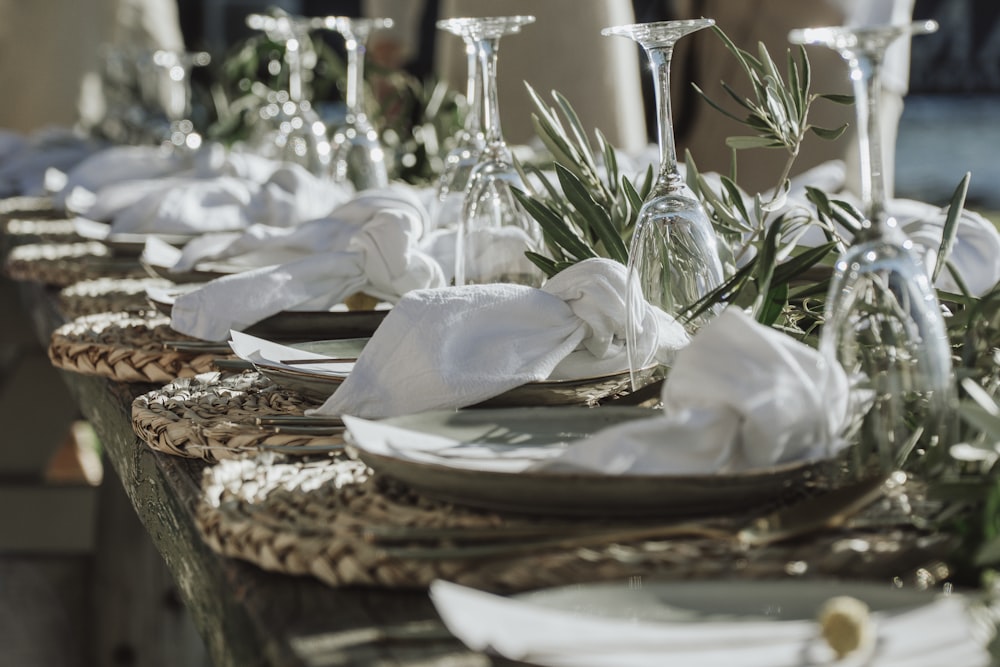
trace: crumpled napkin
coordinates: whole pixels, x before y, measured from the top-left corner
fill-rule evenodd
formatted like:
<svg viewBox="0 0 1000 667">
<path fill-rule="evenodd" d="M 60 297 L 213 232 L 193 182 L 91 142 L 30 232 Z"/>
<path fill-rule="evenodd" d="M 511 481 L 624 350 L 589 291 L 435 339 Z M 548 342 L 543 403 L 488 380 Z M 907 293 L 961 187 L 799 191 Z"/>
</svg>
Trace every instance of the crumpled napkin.
<svg viewBox="0 0 1000 667">
<path fill-rule="evenodd" d="M 534 469 L 567 472 L 585 470 L 616 474 L 695 474 L 749 470 L 797 460 L 829 456 L 846 444 L 839 436 L 849 415 L 849 383 L 842 367 L 825 359 L 819 352 L 779 331 L 760 324 L 738 308 L 730 307 L 699 331 L 677 356 L 662 390 L 663 415 L 630 422 L 604 430 L 566 448 L 559 456 L 538 464 Z"/>
<path fill-rule="evenodd" d="M 412 190 L 405 187 L 391 187 L 363 192 L 339 205 L 323 217 L 305 222 L 294 227 L 277 226 L 258 223 L 252 225 L 242 232 L 207 234 L 186 244 L 171 270 L 176 272 L 189 271 L 201 262 L 223 262 L 244 267 L 260 267 L 284 263 L 320 253 L 346 250 L 351 240 L 361 227 L 369 221 L 376 210 L 391 209 L 406 211 L 424 224 L 427 216 L 426 210 Z"/>
<path fill-rule="evenodd" d="M 959 219 L 955 242 L 949 258 L 973 295 L 980 296 L 993 287 L 1000 279 L 1000 233 L 992 223 L 977 212 L 964 208 Z M 891 199 L 887 205 L 887 213 L 896 218 L 898 228 L 912 241 L 918 258 L 922 260 L 929 274 L 934 268 L 948 209 L 911 199 Z M 782 206 L 773 212 L 775 216 L 788 212 L 796 208 L 814 211 L 814 206 L 806 200 L 806 186 L 811 186 L 861 208 L 861 202 L 857 197 L 843 189 L 846 181 L 846 167 L 842 161 L 833 160 L 814 167 L 791 180 L 791 188 Z M 818 227 L 812 227 L 798 241 L 801 246 L 815 246 L 825 243 L 827 239 Z M 949 271 L 945 270 L 938 275 L 936 287 L 952 292 L 959 292 L 958 286 Z M 704 174 L 713 190 L 720 191 L 721 185 L 717 174 Z M 744 193 L 744 204 L 752 209 L 753 200 Z"/>
<path fill-rule="evenodd" d="M 329 310 L 357 291 L 392 303 L 411 290 L 444 286 L 444 276 L 437 261 L 419 249 L 418 245 L 424 222 L 420 212 L 400 204 L 398 199 L 372 197 L 364 203 L 355 200 L 349 207 L 352 222 L 342 223 L 356 229 L 344 249 L 309 254 L 289 262 L 254 269 L 218 278 L 193 291 L 179 297 L 174 301 L 171 326 L 177 331 L 207 340 L 224 340 L 230 329 L 242 329 L 282 310 Z"/>
<path fill-rule="evenodd" d="M 507 283 L 415 291 L 403 297 L 386 317 L 359 358 L 350 376 L 316 413 L 375 418 L 472 405 L 529 382 L 595 376 L 629 369 L 625 348 L 626 268 L 618 262 L 599 258 L 585 260 L 555 275 L 541 289 Z M 673 353 L 689 342 L 682 326 L 661 310 L 648 305 L 642 314 L 642 344 L 655 353 L 658 361 L 669 364 Z"/>
<path fill-rule="evenodd" d="M 77 212 L 94 204 L 97 191 L 113 184 L 129 181 L 158 179 L 181 172 L 191 167 L 188 160 L 160 146 L 110 146 L 91 155 L 57 178 L 55 174 L 48 174 L 48 185 L 53 191 L 53 202 L 56 208 Z"/>
<path fill-rule="evenodd" d="M 677 665 L 763 667 L 798 667 L 805 664 L 850 667 L 869 665 L 880 667 L 933 667 L 950 664 L 984 667 L 990 658 L 982 643 L 973 636 L 966 601 L 958 596 L 942 597 L 915 608 L 873 613 L 875 645 L 838 661 L 819 636 L 818 624 L 811 620 L 762 620 L 744 619 L 680 622 L 615 618 L 592 613 L 550 608 L 528 600 L 503 597 L 440 580 L 431 583 L 430 597 L 447 628 L 467 646 L 475 651 L 491 651 L 511 659 L 553 667 L 624 667 L 658 665 Z"/>
<path fill-rule="evenodd" d="M 67 171 L 103 147 L 100 143 L 66 128 L 50 127 L 25 136 L 5 132 L 3 156 L 0 160 L 0 197 L 9 197 L 19 195 L 38 195 L 49 194 L 46 186 L 47 174 L 50 170 Z"/>
</svg>

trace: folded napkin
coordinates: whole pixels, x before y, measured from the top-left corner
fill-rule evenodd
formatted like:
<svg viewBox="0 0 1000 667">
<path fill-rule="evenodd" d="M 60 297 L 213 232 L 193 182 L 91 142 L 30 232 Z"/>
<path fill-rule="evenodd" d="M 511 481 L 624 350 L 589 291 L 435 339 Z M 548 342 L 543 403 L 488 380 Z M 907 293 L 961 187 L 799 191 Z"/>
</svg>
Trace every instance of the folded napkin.
<svg viewBox="0 0 1000 667">
<path fill-rule="evenodd" d="M 95 200 L 97 192 L 103 188 L 120 182 L 157 179 L 189 169 L 191 165 L 188 160 L 171 151 L 159 146 L 110 146 L 87 157 L 64 174 L 59 189 L 53 192 L 54 205 L 58 208 L 78 212 L 90 206 Z"/>
<path fill-rule="evenodd" d="M 367 208 L 367 220 L 360 224 L 344 250 L 316 253 L 286 263 L 258 268 L 216 279 L 193 291 L 177 298 L 172 309 L 172 327 L 177 331 L 203 339 L 223 340 L 231 329 L 241 329 L 283 310 L 329 310 L 354 293 L 363 292 L 377 298 L 393 302 L 411 290 L 444 285 L 444 277 L 440 267 L 434 259 L 419 249 L 418 244 L 423 227 L 421 217 L 412 209 L 395 206 Z"/>
<path fill-rule="evenodd" d="M 403 187 L 391 187 L 383 189 L 366 191 L 340 204 L 323 217 L 305 222 L 294 227 L 279 227 L 261 223 L 253 224 L 242 233 L 208 234 L 187 244 L 171 270 L 176 271 L 188 271 L 200 263 L 221 261 L 245 267 L 259 267 L 285 263 L 319 253 L 344 251 L 358 231 L 378 211 L 392 209 L 409 212 L 423 225 L 426 221 L 426 210 L 410 189 Z"/>
<path fill-rule="evenodd" d="M 620 263 L 603 259 L 587 259 L 552 277 L 542 289 L 510 284 L 475 285 L 455 288 L 420 290 L 404 296 L 386 317 L 359 358 L 351 375 L 317 412 L 374 418 L 472 405 L 529 382 L 594 376 L 628 370 L 625 346 L 625 323 L 626 269 Z M 670 364 L 673 353 L 688 342 L 682 326 L 662 311 L 647 304 L 641 315 L 641 345 L 660 362 Z"/>
<path fill-rule="evenodd" d="M 737 308 L 731 306 L 697 333 L 677 356 L 662 390 L 663 415 L 630 422 L 601 431 L 587 439 L 570 445 L 561 455 L 536 466 L 537 470 L 570 471 L 588 470 L 616 474 L 691 474 L 738 471 L 769 467 L 779 463 L 831 455 L 845 444 L 839 436 L 848 416 L 848 380 L 840 365 L 828 363 L 817 351 L 772 328 L 761 325 Z"/>
<path fill-rule="evenodd" d="M 81 161 L 103 147 L 100 143 L 64 128 L 47 128 L 16 141 L 8 135 L 7 144 L 0 166 L 0 197 L 9 197 L 19 195 L 43 195 L 49 192 L 46 187 L 46 175 L 51 170 L 68 171 Z"/>
<path fill-rule="evenodd" d="M 974 295 L 982 295 L 1000 281 L 1000 233 L 993 224 L 976 212 L 965 208 L 959 220 L 956 239 L 950 258 L 962 279 Z M 948 209 L 927 203 L 904 199 L 893 199 L 888 202 L 887 212 L 896 218 L 899 227 L 913 243 L 918 257 L 922 259 L 929 273 L 933 270 Z M 861 202 L 856 196 L 845 190 L 847 168 L 841 160 L 832 160 L 821 164 L 791 179 L 791 187 L 787 195 L 774 212 L 775 216 L 798 209 L 808 211 L 815 217 L 815 208 L 806 198 L 806 187 L 814 187 L 838 199 L 848 201 L 860 210 Z M 803 246 L 815 246 L 825 243 L 827 239 L 820 229 L 814 225 L 797 242 Z M 958 292 L 958 286 L 948 271 L 941 271 L 935 286 L 946 291 Z M 723 190 L 719 174 L 703 173 L 711 189 L 719 193 Z M 751 211 L 754 204 L 752 197 L 743 193 L 744 205 Z"/>
<path fill-rule="evenodd" d="M 983 667 L 989 663 L 989 654 L 970 630 L 972 622 L 966 609 L 968 603 L 958 596 L 941 597 L 921 606 L 873 613 L 874 643 L 838 661 L 820 636 L 818 624 L 811 620 L 769 620 L 758 618 L 723 617 L 711 620 L 671 621 L 601 615 L 599 601 L 595 600 L 596 613 L 583 608 L 573 611 L 543 606 L 528 599 L 506 598 L 440 580 L 431 583 L 430 597 L 448 629 L 472 650 L 491 651 L 514 660 L 555 667 L 624 667 L 658 665 L 677 665 L 761 667 L 799 667 L 806 665 L 901 667 L 932 667 L 949 664 Z"/>
</svg>

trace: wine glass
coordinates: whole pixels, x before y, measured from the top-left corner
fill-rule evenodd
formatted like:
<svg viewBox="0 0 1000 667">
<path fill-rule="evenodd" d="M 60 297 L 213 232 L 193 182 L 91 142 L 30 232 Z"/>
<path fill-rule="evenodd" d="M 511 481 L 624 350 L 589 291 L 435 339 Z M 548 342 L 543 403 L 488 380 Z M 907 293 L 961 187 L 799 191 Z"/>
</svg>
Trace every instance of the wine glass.
<svg viewBox="0 0 1000 667">
<path fill-rule="evenodd" d="M 445 158 L 444 167 L 437 186 L 434 213 L 431 218 L 432 227 L 448 227 L 457 224 L 460 216 L 465 192 L 473 168 L 479 160 L 485 146 L 485 137 L 482 126 L 483 79 L 475 41 L 467 23 L 458 18 L 437 21 L 436 27 L 460 37 L 464 40 L 467 62 L 466 104 L 467 110 L 463 128 L 454 136 L 454 145 Z"/>
<path fill-rule="evenodd" d="M 193 67 L 209 65 L 210 55 L 205 52 L 181 52 L 169 50 L 158 50 L 150 54 L 147 65 L 151 67 L 150 75 L 144 78 L 144 83 L 148 88 L 146 94 L 163 115 L 156 132 L 156 138 L 161 144 L 172 147 L 175 151 L 182 152 L 198 150 L 202 142 L 202 137 L 195 129 L 190 117 L 191 109 L 191 96 L 190 75 Z"/>
<path fill-rule="evenodd" d="M 340 16 L 327 18 L 324 26 L 341 34 L 344 38 L 347 57 L 346 116 L 342 125 L 336 128 L 333 139 L 333 179 L 338 182 L 350 181 L 359 190 L 386 186 L 389 182 L 384 149 L 376 131 L 368 120 L 364 97 L 364 69 L 367 44 L 371 31 L 393 27 L 393 20 L 386 18 L 352 18 Z"/>
<path fill-rule="evenodd" d="M 640 331 L 642 321 L 635 321 L 644 310 L 634 301 L 641 299 L 675 316 L 719 286 L 724 279 L 714 231 L 705 211 L 679 173 L 673 133 L 670 100 L 670 65 L 674 46 L 679 39 L 691 33 L 714 25 L 714 20 L 703 18 L 627 25 L 605 28 L 601 33 L 606 36 L 618 35 L 632 38 L 645 50 L 652 66 L 658 117 L 658 138 L 660 161 L 657 178 L 639 213 L 630 247 L 628 267 L 626 342 L 633 390 L 639 387 L 639 371 L 652 364 L 656 346 L 639 344 L 640 337 L 649 338 L 649 332 Z M 688 330 L 692 333 L 716 313 L 712 309 L 686 323 Z"/>
<path fill-rule="evenodd" d="M 523 26 L 534 22 L 534 16 L 496 17 L 451 19 L 454 25 L 466 29 L 475 45 L 483 80 L 483 119 L 485 135 L 485 145 L 480 158 L 471 171 L 464 198 L 456 239 L 455 284 L 516 283 L 540 287 L 545 277 L 525 256 L 526 251 L 540 252 L 543 240 L 540 228 L 515 199 L 512 188 L 525 189 L 503 136 L 500 121 L 497 86 L 497 69 L 499 42 L 503 36 L 519 33 Z"/>
<path fill-rule="evenodd" d="M 250 28 L 264 31 L 271 40 L 284 45 L 284 60 L 288 74 L 288 91 L 272 91 L 268 96 L 268 103 L 258 111 L 267 129 L 254 143 L 267 155 L 284 161 L 298 163 L 317 176 L 329 175 L 332 152 L 327 136 L 327 129 L 303 94 L 303 55 L 311 46 L 309 31 L 317 26 L 315 20 L 292 16 L 278 9 L 273 15 L 251 14 L 246 17 L 246 23 Z"/>
<path fill-rule="evenodd" d="M 924 432 L 925 441 L 942 434 L 953 390 L 950 348 L 941 311 L 927 271 L 912 252 L 912 244 L 898 228 L 895 219 L 888 214 L 880 130 L 881 65 L 887 48 L 900 37 L 935 32 L 937 25 L 933 20 L 900 25 L 814 28 L 791 31 L 789 41 L 798 44 L 819 44 L 837 51 L 848 63 L 855 96 L 863 208 L 866 216 L 850 247 L 836 263 L 825 308 L 825 322 L 820 339 L 820 350 L 843 365 L 852 381 L 852 408 L 865 418 L 860 425 L 861 457 L 875 456 L 884 470 L 896 469 Z"/>
</svg>

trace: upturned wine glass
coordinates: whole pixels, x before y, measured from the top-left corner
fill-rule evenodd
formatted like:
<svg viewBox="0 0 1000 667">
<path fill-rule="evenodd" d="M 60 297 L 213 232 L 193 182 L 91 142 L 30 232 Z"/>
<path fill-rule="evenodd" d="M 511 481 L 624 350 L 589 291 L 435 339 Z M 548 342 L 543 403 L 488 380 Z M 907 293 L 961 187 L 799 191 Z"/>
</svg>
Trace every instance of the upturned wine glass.
<svg viewBox="0 0 1000 667">
<path fill-rule="evenodd" d="M 520 32 L 523 26 L 534 22 L 534 16 L 497 17 L 452 19 L 456 26 L 463 26 L 475 44 L 483 79 L 484 98 L 483 117 L 485 145 L 480 158 L 470 173 L 459 222 L 456 243 L 455 284 L 513 283 L 540 286 L 544 278 L 539 269 L 526 258 L 525 251 L 541 251 L 543 241 L 540 228 L 515 199 L 512 188 L 525 189 L 502 133 L 498 103 L 497 74 L 499 42 L 502 37 Z"/>
<path fill-rule="evenodd" d="M 645 50 L 651 63 L 657 109 L 659 156 L 658 176 L 639 213 L 629 251 L 628 274 L 626 341 L 633 388 L 637 388 L 638 371 L 652 364 L 653 347 L 638 345 L 639 338 L 650 333 L 640 331 L 641 324 L 633 316 L 643 312 L 633 300 L 640 298 L 672 315 L 677 315 L 723 283 L 723 271 L 714 230 L 703 208 L 679 172 L 672 126 L 670 98 L 670 66 L 674 46 L 679 39 L 691 33 L 714 25 L 714 19 L 699 19 L 635 24 L 605 28 L 601 33 L 606 36 L 617 35 L 632 38 Z M 692 333 L 715 314 L 710 310 L 686 323 Z"/>
<path fill-rule="evenodd" d="M 912 244 L 898 228 L 895 219 L 888 214 L 880 129 L 881 68 L 886 49 L 899 38 L 934 32 L 938 26 L 932 20 L 902 25 L 810 28 L 790 32 L 789 40 L 796 44 L 819 44 L 837 51 L 848 63 L 855 98 L 863 207 L 866 217 L 850 246 L 836 264 L 826 304 L 820 350 L 840 362 L 852 379 L 852 403 L 857 413 L 865 415 L 860 427 L 861 455 L 876 454 L 883 469 L 892 469 L 901 464 L 923 432 L 925 438 L 942 435 L 953 391 L 950 348 L 941 310 L 927 271 L 912 252 Z"/>
<path fill-rule="evenodd" d="M 311 46 L 309 32 L 317 26 L 314 19 L 292 16 L 278 10 L 274 15 L 251 14 L 246 17 L 247 26 L 264 31 L 271 40 L 284 45 L 284 60 L 288 76 L 287 91 L 272 91 L 266 104 L 258 111 L 266 129 L 256 141 L 258 148 L 267 155 L 284 161 L 298 163 L 317 176 L 328 176 L 333 152 L 327 137 L 327 128 L 313 109 L 303 90 L 303 54 Z"/>
<path fill-rule="evenodd" d="M 203 137 L 196 131 L 191 118 L 191 91 L 190 78 L 192 68 L 209 65 L 210 55 L 205 52 L 181 52 L 169 50 L 157 50 L 149 55 L 147 66 L 151 69 L 143 81 L 144 95 L 157 110 L 161 117 L 157 120 L 154 139 L 158 142 L 171 147 L 176 151 L 183 152 L 199 149 Z"/>
<path fill-rule="evenodd" d="M 454 146 L 445 157 L 443 170 L 438 182 L 431 224 L 435 227 L 451 227 L 457 225 L 461 212 L 465 191 L 472 171 L 479 159 L 485 146 L 485 136 L 482 125 L 483 79 L 475 41 L 467 22 L 460 19 L 447 19 L 436 22 L 437 28 L 451 33 L 463 39 L 467 60 L 466 102 L 467 110 L 463 126 L 453 138 Z"/>
<path fill-rule="evenodd" d="M 364 82 L 364 70 L 368 38 L 373 31 L 392 27 L 393 21 L 387 18 L 353 18 L 340 16 L 326 18 L 324 26 L 341 34 L 344 38 L 347 57 L 346 116 L 343 123 L 335 129 L 333 140 L 333 180 L 340 182 L 350 181 L 359 190 L 386 186 L 388 182 L 388 172 L 384 148 L 381 143 L 377 132 L 369 121 L 366 110 Z"/>
</svg>

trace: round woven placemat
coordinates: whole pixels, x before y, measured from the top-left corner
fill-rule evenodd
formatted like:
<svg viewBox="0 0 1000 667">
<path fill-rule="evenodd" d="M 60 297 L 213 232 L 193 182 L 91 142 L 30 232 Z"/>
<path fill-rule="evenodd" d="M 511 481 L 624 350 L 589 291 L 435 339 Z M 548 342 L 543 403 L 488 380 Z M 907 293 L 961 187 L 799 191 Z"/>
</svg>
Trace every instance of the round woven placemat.
<svg viewBox="0 0 1000 667">
<path fill-rule="evenodd" d="M 167 288 L 174 284 L 167 280 L 160 278 L 144 277 L 146 278 L 99 278 L 78 282 L 62 289 L 59 294 L 59 306 L 66 319 L 74 319 L 80 316 L 106 312 L 121 312 L 138 313 L 153 310 L 146 296 L 146 291 L 148 287 Z"/>
<path fill-rule="evenodd" d="M 532 540 L 551 539 L 569 531 L 618 531 L 629 527 L 629 520 L 567 519 L 505 515 L 474 510 L 421 497 L 395 481 L 374 474 L 359 462 L 341 457 L 315 461 L 287 460 L 265 454 L 220 462 L 205 471 L 196 521 L 205 540 L 217 553 L 250 561 L 267 570 L 316 577 L 332 586 L 369 585 L 399 588 L 422 588 L 438 577 L 489 590 L 508 592 L 587 581 L 612 580 L 646 576 L 681 579 L 719 577 L 768 578 L 795 576 L 833 576 L 857 578 L 926 578 L 929 572 L 941 575 L 940 559 L 953 545 L 948 536 L 922 533 L 911 527 L 859 520 L 857 526 L 763 547 L 747 548 L 732 540 L 706 536 L 634 540 L 598 536 L 585 543 L 538 546 Z M 732 523 L 738 529 L 746 518 Z"/>
<path fill-rule="evenodd" d="M 11 247 L 33 243 L 64 243 L 79 242 L 83 240 L 77 233 L 74 222 L 68 219 L 58 219 L 23 217 L 6 219 L 3 225 L 5 247 Z"/>
<path fill-rule="evenodd" d="M 317 447 L 339 447 L 343 442 L 341 435 L 289 433 L 287 428 L 257 425 L 257 418 L 292 415 L 301 416 L 305 410 L 319 405 L 280 387 L 253 370 L 238 374 L 207 373 L 191 378 L 180 379 L 136 398 L 132 405 L 132 422 L 136 434 L 154 450 L 168 454 L 215 461 L 250 452 L 280 448 L 286 453 L 315 451 Z"/>
<path fill-rule="evenodd" d="M 16 217 L 29 217 L 39 219 L 45 218 L 50 219 L 68 218 L 66 211 L 55 209 L 51 196 L 16 196 L 0 199 L 0 219 Z"/>
<path fill-rule="evenodd" d="M 213 369 L 213 360 L 225 355 L 202 352 L 181 351 L 165 348 L 164 341 L 193 340 L 169 328 L 169 318 L 163 315 L 118 313 L 111 312 L 82 316 L 58 328 L 52 335 L 48 351 L 49 358 L 56 367 L 88 375 L 98 375 L 122 382 L 149 382 L 161 384 L 182 377 L 190 377 Z"/>
<path fill-rule="evenodd" d="M 56 286 L 64 287 L 80 281 L 102 277 L 142 277 L 149 275 L 135 259 L 114 258 L 109 248 L 103 244 L 95 241 L 67 243 L 33 243 L 13 247 L 6 258 L 5 267 L 6 274 L 15 280 L 34 281 Z"/>
</svg>

